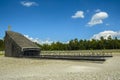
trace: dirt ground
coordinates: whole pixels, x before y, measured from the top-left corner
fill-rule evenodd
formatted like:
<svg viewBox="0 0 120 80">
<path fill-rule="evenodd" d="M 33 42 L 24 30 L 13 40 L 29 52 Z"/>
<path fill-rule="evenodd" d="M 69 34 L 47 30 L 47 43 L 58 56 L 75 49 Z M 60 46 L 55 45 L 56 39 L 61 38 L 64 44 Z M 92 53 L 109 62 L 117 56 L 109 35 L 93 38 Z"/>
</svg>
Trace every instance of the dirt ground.
<svg viewBox="0 0 120 80">
<path fill-rule="evenodd" d="M 120 54 L 116 54 L 111 58 L 106 58 L 108 59 L 104 62 L 100 62 L 84 61 L 76 60 L 78 61 L 70 60 L 54 60 L 36 59 L 32 59 L 20 58 L 16 58 L 0 56 L 0 80 L 120 80 Z"/>
</svg>

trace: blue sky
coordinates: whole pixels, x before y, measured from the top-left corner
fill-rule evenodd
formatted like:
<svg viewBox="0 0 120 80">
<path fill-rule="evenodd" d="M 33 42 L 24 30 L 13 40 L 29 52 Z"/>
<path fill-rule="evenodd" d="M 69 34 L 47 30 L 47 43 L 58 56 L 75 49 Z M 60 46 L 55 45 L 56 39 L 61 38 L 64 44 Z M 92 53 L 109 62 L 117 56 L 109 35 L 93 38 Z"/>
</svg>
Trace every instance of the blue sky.
<svg viewBox="0 0 120 80">
<path fill-rule="evenodd" d="M 12 31 L 18 32 L 23 34 L 30 39 L 34 41 L 38 41 L 41 43 L 47 42 L 48 43 L 53 41 L 57 41 L 66 42 L 69 40 L 76 38 L 81 39 L 92 39 L 90 38 L 98 39 L 102 36 L 104 36 L 104 38 L 107 38 L 110 34 L 112 37 L 116 37 L 120 38 L 120 15 L 119 17 L 120 11 L 120 0 L 0 0 L 0 38 L 3 38 L 4 36 L 5 31 L 7 30 L 9 24 L 12 28 L 11 27 Z"/>
</svg>

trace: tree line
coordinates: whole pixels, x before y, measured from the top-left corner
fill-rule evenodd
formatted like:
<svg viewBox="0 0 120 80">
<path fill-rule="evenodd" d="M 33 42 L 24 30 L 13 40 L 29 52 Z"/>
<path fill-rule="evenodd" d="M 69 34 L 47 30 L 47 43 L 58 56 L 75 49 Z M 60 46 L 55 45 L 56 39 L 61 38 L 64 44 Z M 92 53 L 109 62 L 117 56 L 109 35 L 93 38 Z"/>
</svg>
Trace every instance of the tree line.
<svg viewBox="0 0 120 80">
<path fill-rule="evenodd" d="M 105 38 L 101 37 L 100 40 L 93 39 L 89 40 L 79 40 L 76 38 L 72 40 L 69 41 L 69 43 L 64 43 L 57 41 L 59 42 L 54 42 L 50 44 L 41 44 L 43 45 L 36 43 L 41 49 L 42 50 L 93 50 L 108 49 L 120 49 L 120 40 L 115 37 L 114 39 L 109 36 L 108 39 L 103 39 Z M 4 50 L 5 49 L 4 45 L 4 41 L 2 40 L 0 40 L 0 51 Z"/>
<path fill-rule="evenodd" d="M 120 42 L 119 38 L 118 40 L 116 36 L 113 40 L 113 38 L 110 37 L 112 36 L 109 36 L 108 39 L 103 39 L 105 38 L 101 37 L 100 40 L 93 39 L 91 40 L 79 40 L 76 38 L 72 40 L 69 41 L 69 43 L 55 42 L 54 42 L 51 44 L 44 44 L 42 45 L 38 44 L 38 46 L 40 46 L 42 50 L 93 50 L 108 49 L 120 49 Z"/>
<path fill-rule="evenodd" d="M 0 51 L 3 51 L 4 49 L 4 41 L 0 39 Z"/>
</svg>

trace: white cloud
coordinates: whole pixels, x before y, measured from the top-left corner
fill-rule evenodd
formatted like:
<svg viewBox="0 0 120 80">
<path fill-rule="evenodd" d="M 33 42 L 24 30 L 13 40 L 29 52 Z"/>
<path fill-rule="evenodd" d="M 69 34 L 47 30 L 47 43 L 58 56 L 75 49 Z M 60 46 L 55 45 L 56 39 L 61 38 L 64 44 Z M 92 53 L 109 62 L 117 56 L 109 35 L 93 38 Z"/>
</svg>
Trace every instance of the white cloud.
<svg viewBox="0 0 120 80">
<path fill-rule="evenodd" d="M 33 38 L 28 35 L 24 35 L 24 36 L 33 42 L 36 42 L 42 45 L 43 44 L 49 44 L 49 45 L 54 42 L 55 43 L 58 41 L 52 41 L 48 38 L 45 40 L 41 40 L 38 38 Z M 64 41 L 66 42 L 60 42 L 66 44 L 70 42 L 68 41 Z"/>
<path fill-rule="evenodd" d="M 116 31 L 109 30 L 101 32 L 97 34 L 94 34 L 92 38 L 93 39 L 98 39 L 99 41 L 100 37 L 104 37 L 104 39 L 106 39 L 110 36 L 113 38 L 118 37 L 116 38 L 120 38 L 120 31 Z"/>
<path fill-rule="evenodd" d="M 36 42 L 40 44 L 50 44 L 54 41 L 50 41 L 49 39 L 43 40 L 38 39 L 40 38 L 33 38 L 28 36 L 30 35 L 24 35 L 25 37 L 34 42 Z"/>
<path fill-rule="evenodd" d="M 98 24 L 102 24 L 104 19 L 108 18 L 109 14 L 108 16 L 108 13 L 104 12 L 99 12 L 95 14 L 94 14 L 91 19 L 89 23 L 88 21 L 88 25 L 91 26 L 93 26 Z"/>
<path fill-rule="evenodd" d="M 37 6 L 38 6 L 38 3 L 29 1 L 21 1 L 21 4 L 26 7 Z"/>
<path fill-rule="evenodd" d="M 84 12 L 82 11 L 78 11 L 71 17 L 74 18 L 84 18 Z"/>
</svg>

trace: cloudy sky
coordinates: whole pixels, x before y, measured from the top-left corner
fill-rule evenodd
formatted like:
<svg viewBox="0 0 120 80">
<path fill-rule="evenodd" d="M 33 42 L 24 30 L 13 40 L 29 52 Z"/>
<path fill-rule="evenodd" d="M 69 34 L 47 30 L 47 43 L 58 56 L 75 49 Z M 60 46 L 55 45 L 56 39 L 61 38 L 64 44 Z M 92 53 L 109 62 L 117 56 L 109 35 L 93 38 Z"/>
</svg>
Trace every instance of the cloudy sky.
<svg viewBox="0 0 120 80">
<path fill-rule="evenodd" d="M 102 35 L 105 39 L 106 38 L 110 35 L 113 37 L 117 37 L 120 38 L 120 1 L 118 0 L 0 0 L 0 38 L 2 38 L 4 37 L 4 33 L 7 29 L 9 25 L 11 26 L 11 30 L 17 32 L 19 32 L 23 34 L 27 37 L 34 41 L 38 41 L 42 43 L 51 43 L 52 41 L 56 41 L 67 42 L 67 41 L 75 38 L 82 39 L 86 39 L 88 40 L 92 38 L 97 39 L 99 39 Z"/>
</svg>

